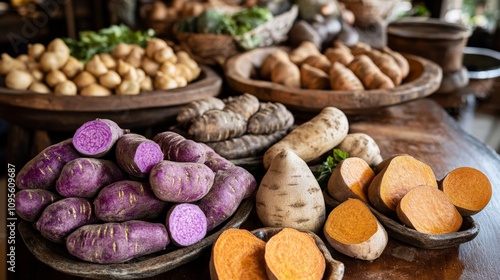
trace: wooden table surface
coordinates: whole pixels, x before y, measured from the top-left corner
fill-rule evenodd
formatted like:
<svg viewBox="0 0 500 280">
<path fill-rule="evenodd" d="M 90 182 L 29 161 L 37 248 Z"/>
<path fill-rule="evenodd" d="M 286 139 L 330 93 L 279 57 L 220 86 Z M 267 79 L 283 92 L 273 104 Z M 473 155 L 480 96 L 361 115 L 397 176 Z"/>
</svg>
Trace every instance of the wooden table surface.
<svg viewBox="0 0 500 280">
<path fill-rule="evenodd" d="M 500 187 L 500 156 L 475 138 L 465 133 L 457 124 L 435 101 L 426 98 L 387 108 L 373 114 L 350 118 L 350 132 L 365 132 L 372 136 L 380 147 L 384 158 L 397 153 L 407 153 L 429 164 L 433 169 L 438 179 L 442 178 L 447 172 L 458 167 L 467 166 L 476 168 L 484 172 L 489 178 L 493 186 L 493 196 L 487 207 L 473 218 L 480 226 L 480 231 L 477 237 L 471 241 L 452 248 L 435 250 L 416 248 L 391 238 L 382 256 L 373 262 L 356 260 L 338 253 L 329 247 L 334 258 L 344 263 L 345 267 L 344 279 L 476 279 L 497 279 L 500 275 L 500 241 L 499 237 L 500 233 L 500 196 L 498 192 Z M 16 261 L 17 273 L 8 273 L 8 279 L 81 279 L 56 271 L 35 259 L 18 238 Z M 209 279 L 208 271 L 209 249 L 196 260 L 160 275 L 147 279 Z M 255 213 L 252 213 L 248 221 L 244 223 L 243 228 L 253 229 L 261 226 Z"/>
</svg>

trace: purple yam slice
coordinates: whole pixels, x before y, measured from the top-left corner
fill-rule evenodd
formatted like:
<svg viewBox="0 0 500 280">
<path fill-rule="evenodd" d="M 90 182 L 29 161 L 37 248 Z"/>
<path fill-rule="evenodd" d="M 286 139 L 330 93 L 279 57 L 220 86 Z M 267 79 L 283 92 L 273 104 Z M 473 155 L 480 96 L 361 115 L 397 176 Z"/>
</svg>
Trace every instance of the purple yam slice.
<svg viewBox="0 0 500 280">
<path fill-rule="evenodd" d="M 82 155 L 92 157 L 101 157 L 110 152 L 117 140 L 128 131 L 123 129 L 115 122 L 108 119 L 96 119 L 85 123 L 77 129 L 73 137 L 73 144 L 76 150 Z"/>
<path fill-rule="evenodd" d="M 116 148 L 116 159 L 118 166 L 130 175 L 140 178 L 147 177 L 153 167 L 158 163 L 163 160 L 163 153 L 159 145 L 155 142 L 139 134 L 130 133 L 123 136 L 117 141 Z"/>
<path fill-rule="evenodd" d="M 203 239 L 207 233 L 207 223 L 206 216 L 197 205 L 189 203 L 182 203 L 173 206 L 167 215 L 166 224 L 167 230 L 169 233 L 171 240 L 175 245 L 183 247 L 192 245 Z"/>
</svg>

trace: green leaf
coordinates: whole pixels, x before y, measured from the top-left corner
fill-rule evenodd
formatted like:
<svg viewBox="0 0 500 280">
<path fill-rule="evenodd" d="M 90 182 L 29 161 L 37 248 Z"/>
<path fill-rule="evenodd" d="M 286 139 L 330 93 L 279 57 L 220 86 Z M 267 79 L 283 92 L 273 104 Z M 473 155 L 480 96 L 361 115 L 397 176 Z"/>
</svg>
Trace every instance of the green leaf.
<svg viewBox="0 0 500 280">
<path fill-rule="evenodd" d="M 341 161 L 349 157 L 349 154 L 341 150 L 337 149 L 333 149 L 332 154 L 328 156 L 326 160 L 322 163 L 320 165 L 314 174 L 316 179 L 320 185 L 323 190 L 326 187 L 329 179 L 335 168 Z"/>
</svg>

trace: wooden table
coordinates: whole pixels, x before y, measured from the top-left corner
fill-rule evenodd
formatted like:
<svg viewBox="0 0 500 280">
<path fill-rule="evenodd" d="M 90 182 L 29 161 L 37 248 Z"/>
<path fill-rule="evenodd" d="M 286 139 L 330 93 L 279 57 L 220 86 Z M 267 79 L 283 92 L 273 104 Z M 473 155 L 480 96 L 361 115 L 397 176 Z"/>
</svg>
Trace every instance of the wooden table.
<svg viewBox="0 0 500 280">
<path fill-rule="evenodd" d="M 500 275 L 500 241 L 500 219 L 498 215 L 500 211 L 500 156 L 472 136 L 466 134 L 448 114 L 432 99 L 421 99 L 401 105 L 390 107 L 373 114 L 353 117 L 350 121 L 350 132 L 365 132 L 372 136 L 380 146 L 384 158 L 396 153 L 407 153 L 429 164 L 433 169 L 438 179 L 454 168 L 468 166 L 481 170 L 488 176 L 493 186 L 493 196 L 488 206 L 481 212 L 473 217 L 480 226 L 480 231 L 477 237 L 471 241 L 452 248 L 436 250 L 428 250 L 416 248 L 391 238 L 388 245 L 380 258 L 372 262 L 357 260 L 344 256 L 330 248 L 333 256 L 345 264 L 345 272 L 344 279 L 463 279 L 497 279 Z M 37 260 L 28 252 L 19 237 L 17 245 L 17 273 L 8 275 L 9 279 L 79 279 L 56 271 Z M 147 279 L 208 279 L 208 261 L 211 253 L 208 250 L 196 260 L 160 275 Z M 256 215 L 252 213 L 249 219 L 244 223 L 243 228 L 253 229 L 261 226 Z"/>
</svg>

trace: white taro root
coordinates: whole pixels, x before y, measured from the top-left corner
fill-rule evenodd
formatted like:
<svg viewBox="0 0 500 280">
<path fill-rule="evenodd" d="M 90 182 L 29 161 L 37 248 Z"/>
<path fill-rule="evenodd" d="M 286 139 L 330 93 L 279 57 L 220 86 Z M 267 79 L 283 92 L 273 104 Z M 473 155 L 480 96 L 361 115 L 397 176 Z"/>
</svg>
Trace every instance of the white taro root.
<svg viewBox="0 0 500 280">
<path fill-rule="evenodd" d="M 379 164 L 382 160 L 380 149 L 378 145 L 373 138 L 368 135 L 364 133 L 349 133 L 344 139 L 336 148 L 345 152 L 349 154 L 349 157 L 358 157 L 363 159 L 371 166 L 375 166 Z"/>
<path fill-rule="evenodd" d="M 279 227 L 290 227 L 298 230 L 318 232 L 321 230 L 325 220 L 325 204 L 322 192 L 320 187 L 312 172 L 304 160 L 303 160 L 292 151 L 288 149 L 284 150 L 275 157 L 261 182 L 256 195 L 256 208 L 258 216 L 264 226 Z"/>
</svg>

